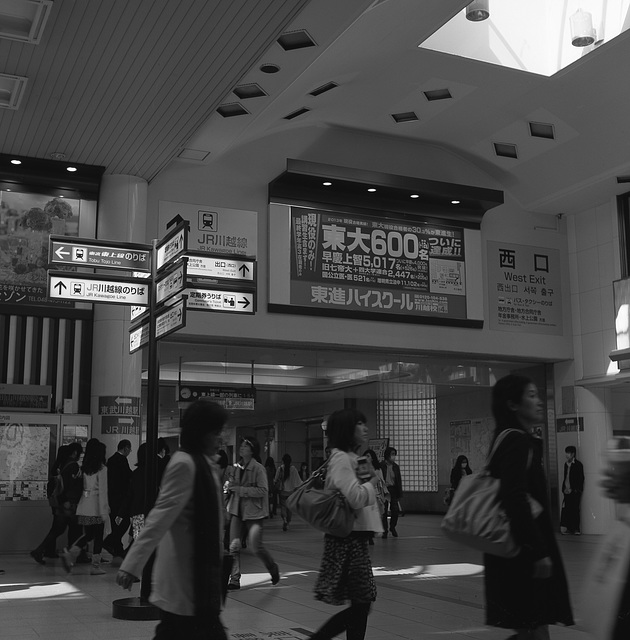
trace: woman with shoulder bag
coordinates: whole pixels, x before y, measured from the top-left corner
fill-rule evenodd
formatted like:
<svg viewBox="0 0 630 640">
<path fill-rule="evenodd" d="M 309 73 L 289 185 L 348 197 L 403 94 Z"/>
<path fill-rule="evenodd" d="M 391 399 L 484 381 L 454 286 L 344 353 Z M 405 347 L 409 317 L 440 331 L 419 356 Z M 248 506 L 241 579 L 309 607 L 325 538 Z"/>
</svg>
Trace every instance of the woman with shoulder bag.
<svg viewBox="0 0 630 640">
<path fill-rule="evenodd" d="M 502 438 L 488 465 L 491 475 L 501 480 L 499 499 L 510 521 L 512 535 L 522 549 L 516 557 L 508 558 L 485 554 L 486 624 L 513 630 L 517 632 L 513 638 L 520 640 L 549 640 L 548 624 L 574 625 L 566 576 L 551 521 L 546 480 L 542 464 L 542 442 L 530 434 L 530 430 L 544 422 L 543 404 L 536 387 L 530 379 L 517 375 L 508 375 L 497 382 L 492 391 L 492 410 L 496 425 L 494 440 L 504 431 L 509 430 Z M 528 494 L 543 506 L 542 513 L 535 519 L 532 514 Z"/>
<path fill-rule="evenodd" d="M 292 514 L 286 503 L 288 497 L 301 483 L 299 475 L 296 469 L 292 465 L 292 457 L 286 452 L 282 458 L 282 465 L 279 466 L 276 473 L 274 484 L 277 488 L 280 500 L 281 515 L 283 522 L 283 531 L 287 531 L 292 518 Z"/>
<path fill-rule="evenodd" d="M 315 598 L 328 604 L 341 605 L 350 602 L 350 606 L 333 616 L 311 636 L 311 640 L 328 640 L 345 631 L 347 640 L 364 640 L 371 604 L 376 598 L 376 589 L 368 549 L 368 539 L 376 532 L 383 531 L 376 500 L 377 475 L 372 470 L 367 478 L 357 478 L 358 458 L 356 451 L 366 444 L 368 433 L 365 415 L 353 409 L 344 409 L 331 414 L 327 423 L 327 435 L 331 453 L 328 463 L 325 485 L 327 489 L 334 488 L 342 493 L 350 506 L 355 510 L 355 520 L 353 529 L 349 536 L 343 538 L 326 534 L 320 570 L 315 589 Z"/>
<path fill-rule="evenodd" d="M 69 574 L 81 550 L 81 545 L 93 540 L 92 565 L 90 575 L 102 575 L 106 572 L 101 567 L 101 555 L 103 539 L 111 530 L 109 511 L 107 483 L 106 450 L 105 445 L 95 438 L 91 438 L 86 445 L 85 454 L 82 466 L 83 486 L 83 493 L 76 509 L 77 523 L 83 526 L 83 532 L 81 536 L 73 541 L 69 548 L 65 548 L 60 556 L 65 569 Z"/>
</svg>

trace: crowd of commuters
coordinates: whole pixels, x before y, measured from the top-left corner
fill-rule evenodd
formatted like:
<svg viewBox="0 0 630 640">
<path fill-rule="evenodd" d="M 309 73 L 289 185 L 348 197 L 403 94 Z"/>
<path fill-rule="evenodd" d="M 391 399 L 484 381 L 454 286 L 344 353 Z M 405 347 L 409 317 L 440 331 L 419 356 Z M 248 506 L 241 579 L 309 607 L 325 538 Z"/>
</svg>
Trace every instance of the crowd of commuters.
<svg viewBox="0 0 630 640">
<path fill-rule="evenodd" d="M 285 500 L 309 475 L 305 463 L 297 471 L 288 452 L 277 467 L 270 456 L 263 467 L 253 441 L 245 439 L 240 443 L 238 462 L 230 466 L 226 452 L 218 449 L 227 414 L 222 407 L 206 399 L 192 403 L 182 416 L 180 450 L 170 457 L 167 447 L 160 447 L 160 457 L 171 461 L 160 468 L 161 486 L 157 500 L 150 512 L 145 503 L 146 444 L 139 446 L 137 467 L 132 473 L 127 462 L 132 444 L 121 439 L 116 452 L 106 463 L 105 446 L 95 438 L 87 442 L 81 466 L 82 444 L 62 446 L 53 467 L 49 491 L 54 518 L 49 532 L 31 555 L 40 564 L 53 552 L 56 539 L 67 529 L 69 543 L 60 556 L 68 572 L 88 542 L 93 542 L 91 575 L 103 574 L 100 553 L 104 543 L 124 557 L 116 582 L 128 589 L 149 569 L 150 599 L 160 610 L 160 622 L 156 630 L 156 640 L 228 638 L 219 617 L 226 591 L 241 588 L 241 548 L 247 543 L 266 568 L 274 585 L 280 581 L 279 567 L 263 544 L 263 520 L 274 515 L 273 493 L 279 497 L 284 532 L 292 520 Z M 498 381 L 492 390 L 493 442 L 502 436 L 486 466 L 491 475 L 500 480 L 499 498 L 521 550 L 515 558 L 484 554 L 484 573 L 486 625 L 514 630 L 513 640 L 549 640 L 549 625 L 574 625 L 566 575 L 552 526 L 541 439 L 534 434 L 544 418 L 542 401 L 534 383 L 526 377 L 511 374 Z M 314 590 L 315 598 L 331 605 L 349 605 L 324 622 L 311 637 L 315 640 L 327 640 L 345 632 L 346 640 L 363 640 L 376 590 L 368 548 L 376 534 L 396 536 L 403 486 L 395 447 L 386 447 L 382 463 L 373 449 L 364 450 L 369 435 L 365 416 L 355 409 L 332 412 L 327 422 L 328 458 L 325 487 L 341 492 L 356 514 L 352 531 L 345 539 L 325 534 L 321 563 Z M 579 533 L 579 505 L 584 486 L 584 473 L 573 446 L 567 446 L 563 483 L 562 533 Z M 609 472 L 604 483 L 607 495 L 620 503 L 630 503 L 630 489 Z M 450 474 L 450 489 L 456 492 L 462 479 L 472 473 L 467 457 L 459 455 Z M 367 458 L 369 474 L 357 474 L 359 453 Z M 133 542 L 125 551 L 120 538 L 128 528 Z M 543 508 L 536 516 L 530 506 L 531 497 Z"/>
</svg>

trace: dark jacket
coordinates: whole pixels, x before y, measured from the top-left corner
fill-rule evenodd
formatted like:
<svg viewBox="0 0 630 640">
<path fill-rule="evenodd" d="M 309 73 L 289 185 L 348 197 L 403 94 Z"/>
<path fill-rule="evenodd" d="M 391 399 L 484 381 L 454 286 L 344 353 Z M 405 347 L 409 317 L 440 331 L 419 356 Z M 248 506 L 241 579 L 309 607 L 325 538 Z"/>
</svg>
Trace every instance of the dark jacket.
<svg viewBox="0 0 630 640">
<path fill-rule="evenodd" d="M 117 514 L 127 492 L 131 478 L 132 472 L 126 456 L 116 452 L 107 460 L 108 478 L 108 501 L 112 514 Z"/>
<path fill-rule="evenodd" d="M 507 434 L 499 445 L 488 466 L 492 476 L 501 479 L 499 497 L 511 524 L 512 535 L 522 547 L 520 554 L 513 558 L 503 558 L 486 554 L 485 559 L 486 624 L 510 629 L 529 628 L 550 624 L 574 624 L 565 572 L 556 541 L 549 508 L 547 485 L 542 462 L 542 441 L 519 429 Z M 552 577 L 544 580 L 533 579 L 534 562 L 546 556 L 552 560 Z M 543 511 L 535 520 L 532 515 L 527 493 L 542 505 Z"/>
<path fill-rule="evenodd" d="M 394 477 L 394 485 L 387 484 L 387 487 L 390 494 L 392 500 L 401 498 L 403 493 L 402 486 L 402 482 L 400 468 L 397 463 L 393 463 Z M 385 482 L 387 483 L 387 472 L 388 464 L 384 460 L 381 464 L 381 468 Z"/>
<path fill-rule="evenodd" d="M 63 491 L 60 497 L 60 503 L 62 504 L 68 502 L 75 505 L 79 503 L 83 490 L 83 480 L 80 466 L 79 466 L 78 462 L 71 462 L 62 469 L 61 474 L 63 481 Z"/>
<path fill-rule="evenodd" d="M 568 470 L 570 466 L 570 472 L 569 480 L 571 491 L 575 493 L 582 493 L 584 488 L 584 472 L 582 463 L 575 459 L 571 465 L 566 462 L 564 464 L 564 472 L 562 489 L 564 491 L 566 483 Z"/>
</svg>

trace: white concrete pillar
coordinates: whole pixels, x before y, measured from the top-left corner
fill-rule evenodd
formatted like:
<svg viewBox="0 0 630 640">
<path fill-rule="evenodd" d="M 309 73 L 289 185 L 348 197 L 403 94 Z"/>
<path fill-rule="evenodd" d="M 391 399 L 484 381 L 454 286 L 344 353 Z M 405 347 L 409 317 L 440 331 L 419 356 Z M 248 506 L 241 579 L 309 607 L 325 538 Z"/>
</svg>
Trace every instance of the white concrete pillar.
<svg viewBox="0 0 630 640">
<path fill-rule="evenodd" d="M 108 457 L 114 453 L 120 440 L 127 439 L 132 442 L 132 452 L 129 458 L 130 465 L 134 465 L 141 432 L 141 392 L 142 350 L 129 355 L 129 327 L 130 309 L 127 305 L 105 304 L 94 304 L 91 413 L 93 426 L 92 435 L 106 444 Z M 105 175 L 102 181 L 99 199 L 97 230 L 97 239 L 123 242 L 146 243 L 147 194 L 148 184 L 144 179 L 126 175 Z"/>
</svg>

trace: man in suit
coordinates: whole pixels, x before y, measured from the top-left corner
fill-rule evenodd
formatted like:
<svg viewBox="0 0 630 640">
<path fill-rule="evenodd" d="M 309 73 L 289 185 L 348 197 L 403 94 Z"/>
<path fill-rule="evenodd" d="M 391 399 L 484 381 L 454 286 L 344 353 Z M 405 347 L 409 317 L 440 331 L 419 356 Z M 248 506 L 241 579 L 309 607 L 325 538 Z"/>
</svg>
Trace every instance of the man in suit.
<svg viewBox="0 0 630 640">
<path fill-rule="evenodd" d="M 562 535 L 568 534 L 581 535 L 580 524 L 580 504 L 584 486 L 584 472 L 582 463 L 576 459 L 576 447 L 570 445 L 565 448 L 566 461 L 564 465 L 564 476 L 562 488 L 564 496 L 560 522 Z"/>
<path fill-rule="evenodd" d="M 396 528 L 400 512 L 399 500 L 402 498 L 402 484 L 400 468 L 396 462 L 397 450 L 393 447 L 386 447 L 384 454 L 384 462 L 380 465 L 390 498 L 384 505 L 384 510 L 382 518 L 383 528 L 384 529 L 383 538 L 388 538 L 388 530 L 395 537 L 399 537 Z M 388 510 L 390 517 L 388 529 Z"/>
<path fill-rule="evenodd" d="M 111 532 L 103 542 L 103 547 L 115 556 L 124 557 L 125 553 L 122 543 L 122 537 L 129 527 L 130 523 L 129 514 L 121 514 L 120 510 L 129 488 L 132 473 L 127 459 L 132 449 L 131 442 L 124 438 L 118 443 L 117 450 L 107 461 L 108 479 L 108 498 L 110 509 Z M 115 522 L 120 515 L 119 524 Z"/>
</svg>

